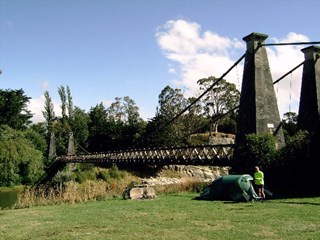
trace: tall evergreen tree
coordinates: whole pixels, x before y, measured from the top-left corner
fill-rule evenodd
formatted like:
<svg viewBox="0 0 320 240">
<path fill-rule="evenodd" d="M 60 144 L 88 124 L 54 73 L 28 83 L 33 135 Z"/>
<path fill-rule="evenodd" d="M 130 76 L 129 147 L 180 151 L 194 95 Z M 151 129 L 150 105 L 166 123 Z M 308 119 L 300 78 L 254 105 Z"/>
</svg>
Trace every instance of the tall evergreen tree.
<svg viewBox="0 0 320 240">
<path fill-rule="evenodd" d="M 27 97 L 22 89 L 16 90 L 4 90 L 0 89 L 0 125 L 4 124 L 9 126 L 15 129 L 26 129 L 30 125 L 32 116 L 31 112 L 27 109 L 27 105 L 31 97 Z"/>
<path fill-rule="evenodd" d="M 55 116 L 54 107 L 53 103 L 48 91 L 45 91 L 44 95 L 45 99 L 44 107 L 44 111 L 42 111 L 43 116 L 44 116 L 47 128 L 47 130 L 49 134 L 50 135 L 52 131 L 52 126 L 54 119 L 55 121 Z"/>
</svg>

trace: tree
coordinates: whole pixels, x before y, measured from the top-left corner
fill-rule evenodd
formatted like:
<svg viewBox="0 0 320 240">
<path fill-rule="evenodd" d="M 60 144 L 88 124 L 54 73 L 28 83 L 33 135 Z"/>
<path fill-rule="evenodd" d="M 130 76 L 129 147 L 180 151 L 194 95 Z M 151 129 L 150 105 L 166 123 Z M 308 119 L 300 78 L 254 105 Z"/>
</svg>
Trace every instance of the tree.
<svg viewBox="0 0 320 240">
<path fill-rule="evenodd" d="M 145 126 L 144 121 L 140 118 L 139 109 L 131 98 L 126 95 L 124 98 L 116 97 L 114 102 L 107 108 L 101 103 L 90 109 L 89 114 L 89 133 L 88 146 L 91 151 L 103 151 L 124 149 L 129 148 L 136 144 L 140 138 Z"/>
<path fill-rule="evenodd" d="M 73 112 L 74 110 L 72 97 L 70 88 L 67 84 L 67 104 L 68 114 L 69 118 L 72 118 L 73 116 Z"/>
<path fill-rule="evenodd" d="M 285 117 L 282 121 L 282 127 L 283 129 L 286 142 L 288 142 L 290 138 L 294 136 L 298 131 L 297 118 L 297 114 L 294 112 L 288 112 L 284 114 L 284 118 Z"/>
<path fill-rule="evenodd" d="M 75 140 L 77 141 L 78 145 L 78 149 L 86 147 L 86 142 L 88 138 L 89 134 L 88 124 L 89 122 L 89 115 L 83 110 L 76 106 L 75 106 L 73 110 L 72 109 L 73 114 L 73 118 L 69 121 L 71 121 L 71 127 L 73 131 Z"/>
<path fill-rule="evenodd" d="M 164 116 L 168 119 L 170 119 L 174 117 L 182 111 L 187 105 L 187 101 L 183 95 L 182 90 L 180 89 L 174 89 L 169 86 L 166 86 L 161 92 L 159 96 L 158 105 L 156 115 L 160 115 Z"/>
<path fill-rule="evenodd" d="M 66 119 L 67 117 L 66 111 L 67 105 L 67 99 L 65 90 L 64 86 L 61 85 L 58 89 L 58 93 L 60 97 L 61 103 L 60 108 L 61 106 L 62 118 L 62 119 Z"/>
<path fill-rule="evenodd" d="M 141 135 L 145 125 L 144 121 L 140 118 L 139 109 L 135 102 L 128 96 L 123 97 L 125 98 L 116 97 L 114 103 L 113 101 L 106 110 L 106 118 L 107 124 L 106 124 L 108 131 L 108 135 L 112 136 L 112 141 L 110 138 L 109 147 L 113 145 L 113 149 L 122 149 L 131 147 L 136 144 Z"/>
<path fill-rule="evenodd" d="M 13 129 L 7 126 L 3 125 L 0 128 L 0 186 L 12 186 L 20 184 L 33 184 L 43 173 L 43 156 L 41 152 L 35 148 L 42 146 L 36 146 L 39 142 L 35 137 L 35 132 L 32 137 L 30 132 L 26 134 L 29 136 L 26 136 L 25 132 Z"/>
<path fill-rule="evenodd" d="M 89 117 L 87 113 L 83 110 L 78 107 L 73 105 L 71 91 L 69 87 L 59 86 L 58 91 L 61 102 L 62 117 L 55 120 L 53 127 L 53 131 L 55 134 L 57 140 L 60 144 L 59 149 L 57 149 L 57 153 L 66 153 L 67 148 L 66 148 L 69 138 L 69 134 L 72 132 L 74 135 L 74 139 L 79 144 L 74 147 L 78 148 L 81 147 L 83 151 L 86 144 L 86 141 L 89 135 L 88 128 Z"/>
<path fill-rule="evenodd" d="M 116 97 L 114 103 L 113 101 L 107 109 L 107 117 L 109 120 L 121 122 L 123 119 L 124 121 L 124 113 L 122 103 L 121 104 L 122 98 L 118 97 Z"/>
<path fill-rule="evenodd" d="M 203 113 L 202 106 L 200 101 L 195 102 L 197 98 L 193 97 L 192 97 L 187 100 L 188 104 L 192 104 L 191 106 L 185 114 L 181 116 L 181 122 L 183 122 L 184 128 L 185 136 L 189 136 L 192 134 L 205 132 L 207 130 L 207 124 L 209 121 L 208 119 L 204 117 L 202 113 Z"/>
<path fill-rule="evenodd" d="M 242 169 L 243 172 L 248 172 L 252 171 L 255 165 L 269 166 L 275 162 L 277 151 L 276 149 L 275 138 L 272 134 L 266 133 L 264 134 L 250 134 L 246 135 L 245 142 L 238 147 L 239 152 L 237 162 L 238 160 L 238 168 Z"/>
<path fill-rule="evenodd" d="M 132 126 L 136 124 L 142 120 L 140 117 L 139 110 L 139 108 L 134 101 L 134 100 L 127 96 L 125 96 L 123 100 L 123 108 L 125 116 L 125 121 L 127 124 Z"/>
<path fill-rule="evenodd" d="M 129 96 L 125 96 L 123 99 L 120 97 L 116 97 L 114 103 L 113 101 L 107 109 L 106 108 L 107 115 L 107 119 L 110 120 L 118 122 L 122 122 L 127 125 L 131 125 L 136 123 L 142 120 L 140 117 L 139 113 L 139 109 L 135 102 Z"/>
<path fill-rule="evenodd" d="M 101 103 L 96 105 L 96 106 L 91 108 L 89 111 L 89 121 L 88 126 L 89 132 L 88 143 L 88 147 L 89 151 L 93 151 L 94 152 L 106 150 L 106 140 L 108 137 L 106 130 L 107 122 L 107 111 L 102 102 Z"/>
<path fill-rule="evenodd" d="M 216 83 L 218 79 L 211 76 L 211 77 L 198 80 L 197 82 L 200 86 L 200 90 L 206 90 L 212 87 L 212 88 L 205 96 L 202 101 L 204 105 L 204 111 L 206 116 L 209 117 L 218 116 L 223 114 L 229 111 L 239 105 L 240 97 L 240 92 L 236 89 L 236 85 L 228 82 L 223 79 Z M 218 130 L 219 121 L 216 121 L 213 125 L 214 130 L 217 132 Z"/>
<path fill-rule="evenodd" d="M 30 126 L 32 116 L 31 112 L 27 108 L 27 104 L 31 97 L 27 97 L 22 89 L 18 90 L 0 90 L 0 125 L 5 124 L 15 129 L 26 129 L 29 124 Z"/>
<path fill-rule="evenodd" d="M 147 144 L 153 146 L 162 147 L 166 146 L 169 147 L 176 146 L 180 146 L 184 144 L 186 135 L 184 121 L 182 121 L 183 117 L 181 116 L 175 119 L 174 118 L 179 114 L 186 108 L 188 101 L 183 95 L 181 89 L 174 89 L 167 85 L 160 93 L 158 102 L 159 104 L 156 111 L 156 116 L 148 122 L 144 138 L 148 143 Z"/>
<path fill-rule="evenodd" d="M 42 111 L 42 113 L 45 119 L 48 131 L 49 132 L 51 132 L 52 124 L 55 119 L 55 117 L 54 106 L 51 98 L 48 91 L 45 91 L 44 96 L 45 98 L 44 111 Z"/>
</svg>

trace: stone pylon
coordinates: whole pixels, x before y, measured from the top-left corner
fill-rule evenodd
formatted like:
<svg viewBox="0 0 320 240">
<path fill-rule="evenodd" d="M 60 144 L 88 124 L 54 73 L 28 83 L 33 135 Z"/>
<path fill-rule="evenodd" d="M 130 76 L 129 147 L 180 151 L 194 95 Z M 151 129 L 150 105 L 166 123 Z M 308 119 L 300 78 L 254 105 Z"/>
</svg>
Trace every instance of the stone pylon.
<svg viewBox="0 0 320 240">
<path fill-rule="evenodd" d="M 48 158 L 50 162 L 54 159 L 56 158 L 56 144 L 55 137 L 54 133 L 51 133 L 50 139 L 49 148 Z"/>
<path fill-rule="evenodd" d="M 69 134 L 68 148 L 67 155 L 74 155 L 75 153 L 74 137 L 73 133 L 71 131 Z"/>
<path fill-rule="evenodd" d="M 305 59 L 303 70 L 302 80 L 301 87 L 300 100 L 298 118 L 298 125 L 299 129 L 307 131 L 312 134 L 316 133 L 320 134 L 320 58 L 320 47 L 316 46 L 311 46 L 300 50 L 304 53 Z"/>
<path fill-rule="evenodd" d="M 260 45 L 267 39 L 268 35 L 257 33 L 253 33 L 243 38 L 247 45 L 247 49 L 244 68 L 238 118 L 236 140 L 236 145 L 239 146 L 245 139 L 245 135 L 250 134 L 255 134 L 272 133 L 276 138 L 276 148 L 282 148 L 285 144 L 278 107 L 268 60 L 266 48 Z"/>
</svg>

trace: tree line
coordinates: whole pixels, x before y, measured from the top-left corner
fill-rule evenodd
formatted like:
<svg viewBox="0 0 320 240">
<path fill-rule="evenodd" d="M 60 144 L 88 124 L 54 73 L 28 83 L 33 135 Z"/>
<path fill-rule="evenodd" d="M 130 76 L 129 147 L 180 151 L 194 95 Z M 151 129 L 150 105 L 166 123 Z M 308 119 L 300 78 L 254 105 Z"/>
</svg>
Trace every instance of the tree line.
<svg viewBox="0 0 320 240">
<path fill-rule="evenodd" d="M 51 134 L 55 134 L 57 155 L 66 154 L 69 135 L 72 131 L 75 141 L 76 153 L 96 152 L 134 148 L 163 147 L 186 146 L 196 144 L 190 137 L 211 132 L 220 132 L 236 134 L 237 111 L 235 107 L 239 105 L 240 94 L 235 85 L 228 82 L 224 79 L 213 85 L 218 78 L 210 77 L 198 80 L 199 89 L 202 91 L 214 86 L 204 97 L 197 101 L 197 97 L 186 98 L 181 89 L 166 86 L 159 95 L 154 117 L 146 121 L 140 117 L 139 108 L 130 96 L 118 97 L 107 107 L 102 103 L 97 104 L 86 111 L 73 104 L 72 94 L 69 86 L 58 86 L 58 92 L 60 99 L 61 114 L 55 113 L 52 99 L 48 90 L 44 94 L 45 99 L 43 111 L 44 121 L 37 123 L 31 123 L 32 114 L 27 106 L 30 99 L 22 89 L 15 90 L 9 89 L 0 89 L 0 186 L 11 186 L 19 184 L 31 185 L 43 174 L 45 167 L 49 165 L 52 160 L 48 158 L 48 154 Z M 283 121 L 286 136 L 293 136 L 296 132 L 296 115 L 288 112 L 287 119 Z"/>
</svg>

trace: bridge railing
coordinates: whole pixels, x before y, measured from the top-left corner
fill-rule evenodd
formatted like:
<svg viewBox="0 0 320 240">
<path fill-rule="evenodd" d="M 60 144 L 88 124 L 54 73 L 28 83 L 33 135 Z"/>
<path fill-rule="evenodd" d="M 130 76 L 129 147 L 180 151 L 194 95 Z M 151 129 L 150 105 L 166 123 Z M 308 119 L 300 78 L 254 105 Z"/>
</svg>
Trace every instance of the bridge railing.
<svg viewBox="0 0 320 240">
<path fill-rule="evenodd" d="M 121 164 L 149 164 L 166 165 L 173 164 L 208 165 L 225 166 L 230 165 L 230 160 L 232 159 L 234 150 L 234 144 L 223 144 L 219 145 L 206 145 L 187 147 L 161 148 L 149 149 L 126 150 L 103 152 L 88 154 L 66 155 L 57 156 L 56 161 L 68 163 L 98 163 Z"/>
</svg>

